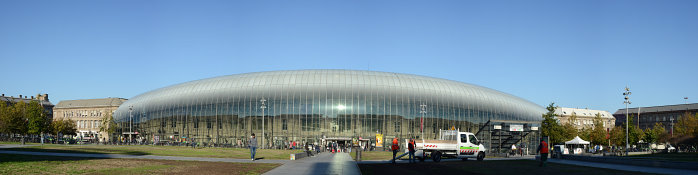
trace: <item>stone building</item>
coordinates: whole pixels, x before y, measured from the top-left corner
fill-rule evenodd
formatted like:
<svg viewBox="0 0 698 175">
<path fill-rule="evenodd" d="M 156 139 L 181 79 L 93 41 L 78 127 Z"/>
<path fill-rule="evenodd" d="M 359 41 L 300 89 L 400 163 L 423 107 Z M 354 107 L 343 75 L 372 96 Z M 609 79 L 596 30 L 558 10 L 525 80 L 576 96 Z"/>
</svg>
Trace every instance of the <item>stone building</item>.
<svg viewBox="0 0 698 175">
<path fill-rule="evenodd" d="M 32 101 L 38 101 L 40 105 L 44 108 L 44 111 L 49 119 L 52 119 L 53 115 L 53 111 L 54 105 L 49 101 L 48 94 L 39 94 L 35 97 L 36 96 L 27 96 L 19 95 L 18 97 L 10 96 L 5 96 L 5 94 L 1 94 L 0 99 L 0 101 L 4 102 L 9 106 L 11 106 L 18 102 L 22 101 L 26 103 L 30 103 Z"/>
<path fill-rule="evenodd" d="M 108 114 L 113 113 L 120 105 L 127 100 L 123 98 L 103 98 L 101 99 L 64 100 L 58 103 L 53 109 L 54 119 L 70 119 L 76 122 L 78 132 L 76 134 L 84 140 L 90 141 L 110 141 L 110 137 L 105 133 L 99 131 L 102 119 Z"/>
<path fill-rule="evenodd" d="M 635 125 L 642 129 L 652 128 L 656 123 L 661 123 L 665 128 L 667 132 L 673 133 L 673 127 L 678 121 L 680 117 L 687 113 L 693 114 L 698 113 L 698 103 L 692 103 L 690 104 L 681 104 L 658 106 L 642 107 L 632 108 L 628 108 L 628 112 L 629 116 L 633 117 L 631 125 Z M 621 126 L 625 126 L 626 118 L 626 109 L 622 108 L 617 110 L 613 115 L 618 121 L 617 125 Z"/>
<path fill-rule="evenodd" d="M 556 107 L 555 114 L 557 114 L 557 119 L 560 124 L 565 124 L 570 122 L 569 118 L 576 115 L 576 120 L 572 121 L 572 125 L 578 129 L 589 128 L 594 128 L 594 119 L 596 116 L 596 114 L 600 114 L 600 116 L 603 122 L 603 127 L 608 130 L 612 129 L 615 125 L 616 120 L 610 112 L 606 111 L 586 109 L 570 108 L 560 107 Z"/>
</svg>

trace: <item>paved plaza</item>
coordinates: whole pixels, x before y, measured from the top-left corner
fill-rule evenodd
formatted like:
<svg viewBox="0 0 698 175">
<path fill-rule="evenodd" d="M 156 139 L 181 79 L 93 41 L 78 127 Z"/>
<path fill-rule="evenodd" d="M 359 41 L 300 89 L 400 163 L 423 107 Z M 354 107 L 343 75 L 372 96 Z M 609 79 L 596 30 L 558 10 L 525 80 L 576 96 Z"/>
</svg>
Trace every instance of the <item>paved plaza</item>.
<svg viewBox="0 0 698 175">
<path fill-rule="evenodd" d="M 193 157 L 164 156 L 144 155 L 105 154 L 66 153 L 44 152 L 14 151 L 0 150 L 0 154 L 15 154 L 30 155 L 53 156 L 96 158 L 114 158 L 137 159 L 171 160 L 194 161 L 225 162 L 250 163 L 278 163 L 282 165 L 264 174 L 270 175 L 294 175 L 327 174 L 357 175 L 361 174 L 356 161 L 352 160 L 351 156 L 347 153 L 321 153 L 312 157 L 308 157 L 296 160 L 285 160 L 261 159 L 254 161 L 247 159 L 217 158 Z M 698 171 L 680 169 L 676 169 L 649 167 L 626 165 L 603 163 L 557 159 L 547 159 L 553 163 L 568 164 L 573 165 L 640 172 L 663 174 L 698 174 Z M 485 161 L 509 160 L 525 159 L 523 160 L 535 160 L 535 156 L 525 156 L 523 157 L 497 158 L 486 158 Z M 365 164 L 390 163 L 390 160 L 371 160 L 367 161 L 361 161 L 357 163 Z M 0 145 L 0 149 L 7 148 L 14 148 L 26 146 L 36 146 L 33 145 L 3 144 L 5 145 Z M 463 161 L 459 159 L 444 159 L 441 161 Z M 397 163 L 408 163 L 408 160 L 398 160 Z M 428 158 L 425 162 L 432 162 Z M 468 160 L 472 162 L 477 160 Z"/>
</svg>

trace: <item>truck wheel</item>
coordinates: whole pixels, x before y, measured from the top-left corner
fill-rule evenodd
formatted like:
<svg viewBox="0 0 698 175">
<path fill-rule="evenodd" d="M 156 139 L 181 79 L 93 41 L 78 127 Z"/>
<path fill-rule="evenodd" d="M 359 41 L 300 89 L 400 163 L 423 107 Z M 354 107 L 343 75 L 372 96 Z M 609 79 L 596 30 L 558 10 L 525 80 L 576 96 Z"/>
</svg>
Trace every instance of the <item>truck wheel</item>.
<svg viewBox="0 0 698 175">
<path fill-rule="evenodd" d="M 425 158 L 426 157 L 418 157 L 418 158 L 420 162 L 424 162 Z"/>
<path fill-rule="evenodd" d="M 440 151 L 435 152 L 432 156 L 432 160 L 435 162 L 440 162 L 442 154 Z"/>
<path fill-rule="evenodd" d="M 485 157 L 485 152 L 479 152 L 477 158 L 478 161 L 483 161 Z"/>
</svg>

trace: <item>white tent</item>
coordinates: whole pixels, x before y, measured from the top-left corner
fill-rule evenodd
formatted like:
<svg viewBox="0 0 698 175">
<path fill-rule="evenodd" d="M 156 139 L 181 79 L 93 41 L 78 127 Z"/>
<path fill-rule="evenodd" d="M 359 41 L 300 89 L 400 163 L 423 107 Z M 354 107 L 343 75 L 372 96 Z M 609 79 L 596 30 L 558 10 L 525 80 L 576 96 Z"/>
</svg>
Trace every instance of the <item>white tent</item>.
<svg viewBox="0 0 698 175">
<path fill-rule="evenodd" d="M 581 145 L 584 147 L 582 148 L 577 147 L 579 146 L 575 146 L 575 148 L 571 148 L 573 153 L 576 154 L 582 154 L 583 152 L 583 148 L 586 148 L 586 145 L 590 144 L 590 142 L 582 140 L 579 136 L 576 136 L 575 138 L 569 141 L 565 142 L 566 145 Z"/>
<path fill-rule="evenodd" d="M 590 144 L 590 142 L 582 140 L 579 136 L 576 136 L 575 138 L 569 141 L 566 141 L 565 144 L 577 144 L 586 145 Z"/>
</svg>

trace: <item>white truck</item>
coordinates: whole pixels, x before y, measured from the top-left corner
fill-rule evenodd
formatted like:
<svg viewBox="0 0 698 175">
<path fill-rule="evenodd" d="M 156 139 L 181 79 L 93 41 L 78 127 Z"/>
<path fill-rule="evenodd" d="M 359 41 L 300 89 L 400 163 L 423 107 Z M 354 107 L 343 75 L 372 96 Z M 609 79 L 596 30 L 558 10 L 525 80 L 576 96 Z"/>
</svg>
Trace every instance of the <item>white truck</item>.
<svg viewBox="0 0 698 175">
<path fill-rule="evenodd" d="M 415 156 L 421 161 L 429 157 L 435 162 L 440 162 L 442 157 L 457 158 L 464 160 L 471 158 L 475 158 L 479 161 L 482 161 L 485 157 L 485 148 L 472 132 L 461 132 L 458 130 L 440 130 L 440 139 L 436 140 L 427 140 L 423 139 L 419 140 L 415 140 L 416 144 Z"/>
</svg>

